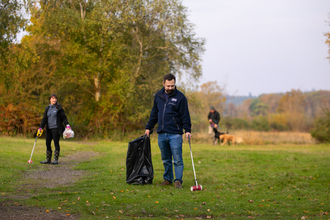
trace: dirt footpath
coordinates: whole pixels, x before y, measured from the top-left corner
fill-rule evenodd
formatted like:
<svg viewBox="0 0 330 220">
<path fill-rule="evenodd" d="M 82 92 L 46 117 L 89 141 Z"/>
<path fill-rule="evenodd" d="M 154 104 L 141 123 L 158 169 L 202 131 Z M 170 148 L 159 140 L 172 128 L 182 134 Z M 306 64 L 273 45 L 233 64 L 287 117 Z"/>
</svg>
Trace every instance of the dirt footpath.
<svg viewBox="0 0 330 220">
<path fill-rule="evenodd" d="M 35 195 L 26 192 L 30 189 L 37 190 L 42 187 L 51 188 L 69 185 L 75 182 L 85 175 L 84 171 L 80 170 L 72 170 L 79 162 L 87 161 L 93 157 L 98 156 L 100 153 L 92 152 L 78 152 L 74 154 L 64 157 L 60 157 L 58 165 L 40 165 L 37 170 L 34 170 L 26 173 L 23 178 L 15 196 L 7 197 L 8 201 L 0 203 L 0 219 L 20 220 L 23 219 L 48 219 L 52 220 L 71 219 L 77 219 L 80 217 L 76 215 L 67 214 L 54 210 L 46 210 L 45 208 L 24 206 L 19 204 L 19 202 L 12 201 L 12 199 L 25 199 Z"/>
</svg>

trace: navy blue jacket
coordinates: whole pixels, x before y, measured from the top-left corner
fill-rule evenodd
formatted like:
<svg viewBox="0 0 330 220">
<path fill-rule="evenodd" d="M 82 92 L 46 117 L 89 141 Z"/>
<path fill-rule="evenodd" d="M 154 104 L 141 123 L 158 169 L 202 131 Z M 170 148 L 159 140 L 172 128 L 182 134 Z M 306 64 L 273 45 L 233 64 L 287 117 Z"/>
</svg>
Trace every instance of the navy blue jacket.
<svg viewBox="0 0 330 220">
<path fill-rule="evenodd" d="M 156 93 L 153 106 L 148 123 L 145 128 L 150 130 L 158 123 L 157 133 L 163 133 L 163 132 L 175 134 L 183 134 L 183 128 L 187 132 L 191 132 L 191 122 L 189 113 L 187 100 L 183 93 L 179 91 L 175 88 L 174 92 L 169 96 L 167 103 L 165 101 L 164 93 L 165 91 L 164 86 L 160 91 Z"/>
</svg>

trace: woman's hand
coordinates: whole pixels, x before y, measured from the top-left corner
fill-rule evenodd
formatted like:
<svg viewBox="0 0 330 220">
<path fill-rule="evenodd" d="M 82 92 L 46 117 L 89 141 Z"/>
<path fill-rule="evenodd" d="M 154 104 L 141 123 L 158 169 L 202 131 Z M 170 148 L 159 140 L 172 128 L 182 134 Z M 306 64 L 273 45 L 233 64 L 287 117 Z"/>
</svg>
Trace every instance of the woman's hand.
<svg viewBox="0 0 330 220">
<path fill-rule="evenodd" d="M 39 128 L 37 131 L 37 137 L 41 137 L 43 132 L 42 128 Z"/>
</svg>

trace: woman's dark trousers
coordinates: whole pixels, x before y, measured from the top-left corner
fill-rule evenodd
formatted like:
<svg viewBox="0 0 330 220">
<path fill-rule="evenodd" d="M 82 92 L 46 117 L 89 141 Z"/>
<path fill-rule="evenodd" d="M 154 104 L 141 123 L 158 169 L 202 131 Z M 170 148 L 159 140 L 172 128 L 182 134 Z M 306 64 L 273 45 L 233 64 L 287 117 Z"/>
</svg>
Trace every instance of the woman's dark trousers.
<svg viewBox="0 0 330 220">
<path fill-rule="evenodd" d="M 46 137 L 46 145 L 47 149 L 46 154 L 47 158 L 45 159 L 47 160 L 40 162 L 44 164 L 47 163 L 58 164 L 58 159 L 60 151 L 60 146 L 59 144 L 60 136 L 59 132 L 57 128 L 53 128 L 55 129 L 51 129 L 47 130 Z M 54 156 L 54 161 L 50 163 L 52 154 L 51 142 L 53 139 L 55 147 Z"/>
</svg>

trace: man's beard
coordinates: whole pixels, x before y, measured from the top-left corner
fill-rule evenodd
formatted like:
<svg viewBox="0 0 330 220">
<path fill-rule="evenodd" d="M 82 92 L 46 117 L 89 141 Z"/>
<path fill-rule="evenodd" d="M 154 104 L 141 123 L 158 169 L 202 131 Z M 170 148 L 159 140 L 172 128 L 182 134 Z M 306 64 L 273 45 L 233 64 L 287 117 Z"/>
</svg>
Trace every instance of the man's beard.
<svg viewBox="0 0 330 220">
<path fill-rule="evenodd" d="M 174 91 L 174 89 L 167 89 L 169 90 L 165 90 L 167 94 L 172 94 Z"/>
</svg>

